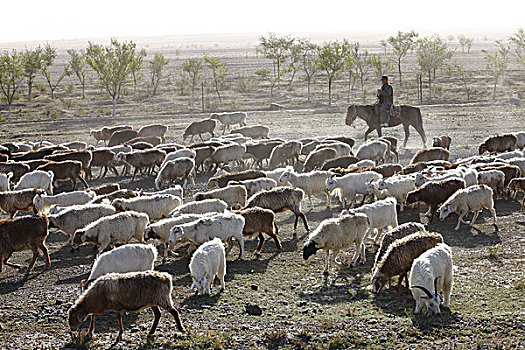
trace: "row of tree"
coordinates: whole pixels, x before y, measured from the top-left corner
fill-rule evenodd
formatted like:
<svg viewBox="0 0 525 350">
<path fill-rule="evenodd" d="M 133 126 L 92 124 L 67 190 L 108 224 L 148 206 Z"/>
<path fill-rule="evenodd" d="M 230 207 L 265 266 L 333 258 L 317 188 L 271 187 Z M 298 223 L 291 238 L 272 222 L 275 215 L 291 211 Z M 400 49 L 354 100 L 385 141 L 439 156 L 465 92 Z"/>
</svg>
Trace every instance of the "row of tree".
<svg viewBox="0 0 525 350">
<path fill-rule="evenodd" d="M 471 93 L 468 81 L 472 75 L 472 70 L 452 60 L 454 52 L 439 35 L 420 38 L 415 31 L 401 32 L 380 42 L 385 54 L 372 54 L 358 43 L 345 40 L 315 44 L 311 40 L 271 34 L 260 37 L 256 52 L 271 61 L 271 66 L 255 70 L 254 74 L 267 82 L 270 89 L 270 99 L 273 98 L 274 88 L 283 85 L 290 88 L 301 70 L 307 85 L 307 98 L 310 102 L 312 79 L 320 75 L 327 79 L 328 91 L 328 104 L 332 104 L 332 89 L 334 80 L 346 76 L 348 87 L 348 100 L 351 99 L 356 83 L 360 84 L 361 91 L 366 95 L 365 82 L 371 71 L 377 77 L 397 70 L 400 88 L 404 86 L 404 61 L 409 52 L 415 52 L 418 64 L 419 98 L 423 98 L 422 85 L 423 76 L 427 79 L 429 100 L 436 96 L 436 72 L 445 69 L 460 80 L 470 101 Z M 55 98 L 55 91 L 66 76 L 76 76 L 81 87 L 84 100 L 88 69 L 95 73 L 99 85 L 112 100 L 114 116 L 117 102 L 120 98 L 125 84 L 131 83 L 136 91 L 138 81 L 143 78 L 144 60 L 147 55 L 144 49 L 138 50 L 134 41 L 122 42 L 112 39 L 108 46 L 89 42 L 86 50 L 67 50 L 69 60 L 57 69 L 51 70 L 57 57 L 57 49 L 50 45 L 20 52 L 15 50 L 5 51 L 0 56 L 0 86 L 8 106 L 8 114 L 11 115 L 11 106 L 23 82 L 27 88 L 27 99 L 31 102 L 33 85 L 37 76 L 41 75 L 49 88 L 51 99 Z M 494 79 L 493 97 L 495 96 L 497 85 L 506 74 L 512 54 L 518 63 L 525 65 L 525 30 L 520 28 L 507 42 L 496 41 L 496 51 L 483 50 L 487 70 Z M 231 73 L 226 63 L 218 57 L 206 55 L 188 59 L 181 64 L 181 70 L 187 77 L 191 85 L 191 105 L 204 67 L 209 68 L 213 87 L 220 104 L 222 100 L 221 92 L 225 80 Z M 164 55 L 156 52 L 146 67 L 149 73 L 147 81 L 150 94 L 156 95 L 162 81 L 171 76 L 167 69 L 169 61 Z M 470 52 L 473 40 L 462 35 L 458 39 L 463 51 Z M 390 45 L 393 56 L 387 56 L 387 49 Z"/>
</svg>

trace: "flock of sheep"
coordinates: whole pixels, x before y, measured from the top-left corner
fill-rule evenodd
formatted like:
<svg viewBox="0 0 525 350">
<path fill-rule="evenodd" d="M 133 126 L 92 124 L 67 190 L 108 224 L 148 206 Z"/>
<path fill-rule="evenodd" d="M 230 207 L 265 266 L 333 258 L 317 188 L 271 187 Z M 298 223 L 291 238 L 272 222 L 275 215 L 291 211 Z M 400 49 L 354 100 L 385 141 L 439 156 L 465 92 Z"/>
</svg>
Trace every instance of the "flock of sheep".
<svg viewBox="0 0 525 350">
<path fill-rule="evenodd" d="M 458 215 L 456 230 L 463 224 L 474 225 L 483 207 L 490 211 L 495 225 L 494 199 L 525 191 L 525 157 L 521 149 L 525 148 L 525 132 L 492 136 L 479 146 L 479 155 L 450 162 L 451 137 L 444 135 L 434 138 L 433 146 L 418 151 L 407 166 L 400 165 L 396 138 L 384 137 L 367 142 L 354 150 L 355 140 L 343 136 L 293 140 L 268 139 L 269 129 L 262 125 L 246 126 L 246 112 L 216 114 L 187 126 L 183 139 L 199 136 L 202 142 L 185 145 L 165 142 L 168 126 L 157 124 L 146 126 L 137 131 L 128 126 L 105 127 L 91 132 L 95 145 L 78 142 L 60 144 L 23 142 L 5 143 L 0 146 L 0 208 L 12 218 L 0 221 L 0 266 L 23 267 L 7 262 L 14 252 L 30 250 L 34 253 L 26 273 L 31 271 L 41 250 L 49 269 L 50 261 L 45 242 L 50 227 L 55 227 L 69 236 L 67 243 L 73 247 L 91 242 L 99 247 L 89 278 L 81 282 L 83 292 L 69 312 L 70 331 L 77 330 L 87 317 L 91 315 L 90 334 L 94 331 L 95 316 L 109 310 L 117 313 L 120 339 L 123 330 L 121 313 L 151 308 L 156 316 L 149 334 L 154 334 L 160 318 L 160 307 L 173 314 L 179 331 L 184 331 L 180 316 L 172 301 L 172 280 L 168 273 L 154 271 L 158 250 L 146 241 L 154 240 L 163 245 L 163 257 L 178 256 L 173 250 L 180 242 L 189 242 L 191 285 L 200 294 L 210 294 L 215 277 L 219 277 L 221 289 L 225 289 L 226 257 L 236 242 L 240 246 L 240 260 L 245 257 L 244 240 L 258 238 L 255 255 L 262 251 L 266 237 L 271 237 L 280 251 L 281 247 L 276 213 L 290 211 L 295 215 L 294 238 L 300 218 L 309 236 L 302 249 L 305 261 L 319 250 L 326 252 L 325 273 L 329 273 L 329 260 L 338 265 L 337 254 L 354 247 L 351 266 L 365 262 L 367 238 L 378 245 L 371 281 L 372 292 L 379 293 L 394 276 L 399 276 L 398 289 L 404 279 L 416 303 L 415 312 L 440 314 L 440 306 L 449 307 L 453 281 L 452 253 L 440 234 L 427 231 L 422 223 L 411 222 L 398 225 L 398 212 L 417 203 L 427 204 L 429 221 L 437 214 L 442 221 L 454 212 Z M 102 178 L 111 170 L 118 177 L 126 175 L 151 177 L 154 181 L 155 191 L 121 189 L 118 182 L 90 188 L 88 182 L 98 166 Z M 313 210 L 312 196 L 326 195 L 326 208 L 332 208 L 334 197 L 342 210 L 338 216 L 324 220 L 311 232 L 301 205 L 305 198 Z M 196 193 L 191 201 L 183 201 L 188 177 L 193 183 L 197 172 L 215 174 L 207 181 L 208 191 Z M 72 180 L 72 191 L 53 195 L 57 180 Z M 470 223 L 463 220 L 469 211 L 475 213 Z M 15 216 L 18 211 L 33 211 L 33 215 Z M 218 122 L 222 125 L 222 136 L 215 137 Z M 77 179 L 84 185 L 84 190 L 76 190 Z M 207 142 L 201 136 L 208 133 L 212 136 Z M 100 140 L 107 145 L 98 148 Z"/>
</svg>

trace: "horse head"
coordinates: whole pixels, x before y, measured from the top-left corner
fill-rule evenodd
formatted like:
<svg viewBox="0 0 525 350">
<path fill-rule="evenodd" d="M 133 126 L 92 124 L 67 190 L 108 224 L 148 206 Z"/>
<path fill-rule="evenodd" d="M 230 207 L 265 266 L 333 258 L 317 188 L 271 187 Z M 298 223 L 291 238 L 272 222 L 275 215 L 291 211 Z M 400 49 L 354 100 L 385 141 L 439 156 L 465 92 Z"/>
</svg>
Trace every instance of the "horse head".
<svg viewBox="0 0 525 350">
<path fill-rule="evenodd" d="M 350 105 L 347 110 L 347 113 L 345 123 L 346 125 L 351 126 L 357 117 L 357 109 L 355 105 Z"/>
</svg>

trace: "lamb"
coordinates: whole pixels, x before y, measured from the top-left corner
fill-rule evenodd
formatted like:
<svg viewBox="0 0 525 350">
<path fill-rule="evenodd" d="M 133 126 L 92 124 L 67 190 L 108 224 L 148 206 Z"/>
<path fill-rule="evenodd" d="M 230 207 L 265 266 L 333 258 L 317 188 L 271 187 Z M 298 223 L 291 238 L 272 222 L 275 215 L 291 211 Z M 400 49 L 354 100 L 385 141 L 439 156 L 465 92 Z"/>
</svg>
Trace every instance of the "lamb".
<svg viewBox="0 0 525 350">
<path fill-rule="evenodd" d="M 410 287 L 413 297 L 416 302 L 414 313 L 418 315 L 422 310 L 426 313 L 431 312 L 435 315 L 440 315 L 441 313 L 439 306 L 443 300 L 443 307 L 449 308 L 450 303 L 450 299 L 453 283 L 453 268 L 452 253 L 450 247 L 443 243 L 439 243 L 436 247 L 428 250 L 415 259 L 412 265 L 410 273 Z M 440 292 L 442 291 L 444 295 L 444 300 Z"/>
<path fill-rule="evenodd" d="M 420 231 L 396 240 L 391 243 L 381 260 L 377 264 L 371 279 L 372 288 L 373 292 L 378 294 L 389 280 L 394 276 L 399 275 L 398 292 L 401 286 L 401 283 L 411 268 L 413 261 L 426 251 L 434 247 L 438 244 L 443 242 L 443 237 L 438 233 L 433 233 L 424 231 Z"/>
<path fill-rule="evenodd" d="M 208 199 L 206 200 L 189 202 L 182 205 L 178 207 L 173 211 L 169 215 L 169 217 L 177 217 L 183 214 L 203 214 L 212 212 L 223 213 L 225 212 L 228 206 L 225 202 L 219 199 Z"/>
<path fill-rule="evenodd" d="M 396 207 L 397 202 L 395 198 L 389 197 L 390 198 L 382 199 L 370 204 L 366 204 L 356 209 L 347 210 L 349 213 L 363 213 L 368 216 L 369 224 L 369 237 L 377 228 L 377 233 L 373 239 L 376 244 L 379 243 L 382 236 L 383 229 L 389 227 L 394 228 L 398 226 L 398 223 Z M 346 214 L 348 212 L 343 209 L 342 215 Z"/>
<path fill-rule="evenodd" d="M 444 220 L 449 215 L 454 212 L 458 214 L 458 223 L 454 230 L 459 230 L 461 223 L 469 224 L 462 219 L 469 211 L 474 211 L 474 215 L 470 225 L 474 224 L 479 214 L 483 208 L 487 208 L 491 212 L 493 219 L 493 224 L 496 225 L 496 213 L 494 207 L 493 192 L 491 188 L 485 185 L 475 185 L 458 191 L 445 201 L 439 209 L 440 216 L 440 220 Z"/>
<path fill-rule="evenodd" d="M 441 147 L 432 147 L 427 149 L 422 149 L 417 152 L 416 153 L 411 160 L 410 163 L 413 164 L 420 162 L 426 162 L 436 160 L 442 160 L 447 161 L 450 157 L 450 151 Z"/>
<path fill-rule="evenodd" d="M 12 191 L 0 192 L 0 209 L 5 212 L 9 214 L 12 219 L 17 212 L 18 211 L 35 211 L 33 205 L 33 201 L 35 196 L 39 194 L 43 194 L 45 192 L 40 189 L 34 189 L 30 189 L 18 190 Z"/>
<path fill-rule="evenodd" d="M 133 211 L 124 212 L 102 217 L 83 228 L 76 231 L 75 236 L 74 243 L 79 243 L 76 237 L 80 237 L 80 243 L 91 243 L 99 245 L 98 256 L 111 244 L 118 243 L 125 243 L 134 238 L 144 244 L 144 231 L 150 220 L 147 214 Z"/>
<path fill-rule="evenodd" d="M 352 267 L 356 265 L 359 258 L 363 264 L 366 260 L 364 239 L 369 228 L 367 215 L 360 213 L 343 215 L 336 218 L 327 219 L 321 222 L 319 226 L 309 235 L 308 241 L 304 244 L 303 251 L 303 259 L 306 260 L 320 249 L 326 250 L 324 274 L 328 274 L 330 250 L 332 253 L 332 260 L 338 265 L 342 265 L 336 259 L 340 250 L 349 248 L 353 243 L 355 247 L 355 252 L 351 262 Z"/>
<path fill-rule="evenodd" d="M 85 290 L 93 282 L 98 278 L 109 273 L 122 273 L 144 271 L 150 271 L 154 269 L 154 264 L 157 257 L 157 249 L 151 245 L 150 244 L 138 244 L 127 244 L 113 249 L 98 256 L 93 265 L 89 277 L 81 281 L 81 290 Z"/>
<path fill-rule="evenodd" d="M 246 155 L 254 157 L 254 161 L 253 165 L 258 165 L 261 169 L 263 160 L 269 160 L 272 152 L 275 147 L 282 144 L 283 142 L 279 140 L 270 140 L 268 141 L 262 141 L 255 143 L 251 142 L 245 143 L 246 149 Z"/>
<path fill-rule="evenodd" d="M 431 222 L 436 212 L 437 207 L 447 200 L 452 195 L 459 190 L 466 188 L 465 180 L 454 178 L 452 179 L 445 180 L 438 182 L 431 181 L 426 183 L 420 188 L 408 193 L 406 201 L 407 205 L 419 202 L 422 202 L 429 206 L 428 211 L 423 215 L 427 216 L 430 215 L 430 222 Z"/>
<path fill-rule="evenodd" d="M 150 221 L 168 217 L 169 213 L 182 204 L 181 198 L 167 194 L 159 194 L 161 195 L 143 196 L 127 199 L 119 198 L 112 201 L 111 204 L 118 212 L 123 211 L 133 211 L 147 214 Z"/>
<path fill-rule="evenodd" d="M 173 181 L 179 178 L 183 178 L 183 187 L 186 187 L 187 179 L 190 178 L 194 186 L 195 184 L 195 179 L 194 181 L 195 173 L 194 169 L 195 165 L 193 158 L 183 157 L 177 159 L 166 162 L 161 168 L 157 175 L 155 179 L 155 186 L 157 190 L 161 190 L 164 181 L 168 180 L 168 186 L 171 187 L 173 183 Z"/>
<path fill-rule="evenodd" d="M 244 217 L 240 215 L 232 213 L 222 213 L 211 216 L 205 216 L 197 221 L 175 226 L 170 231 L 169 243 L 172 244 L 184 238 L 196 245 L 200 245 L 216 237 L 228 243 L 227 255 L 230 251 L 233 245 L 233 238 L 239 243 L 240 249 L 240 254 L 239 259 L 244 259 L 244 241 L 242 232 L 245 222 Z"/>
<path fill-rule="evenodd" d="M 505 193 L 505 175 L 502 171 L 498 170 L 488 170 L 484 171 L 478 171 L 478 184 L 483 184 L 488 186 L 492 189 L 495 194 L 501 194 Z"/>
<path fill-rule="evenodd" d="M 226 256 L 224 246 L 220 238 L 214 238 L 214 239 L 201 245 L 194 253 L 190 261 L 189 268 L 192 279 L 192 283 L 190 290 L 196 288 L 199 295 L 207 294 L 210 295 L 213 282 L 216 276 L 218 277 L 221 283 L 221 290 L 225 290 L 225 284 L 224 279 L 226 272 Z"/>
<path fill-rule="evenodd" d="M 525 195 L 525 178 L 521 177 L 523 178 L 515 178 L 511 180 L 508 186 L 509 190 L 511 190 L 515 196 L 517 192 L 523 192 Z M 525 204 L 525 196 L 524 196 L 521 204 L 520 211 L 520 212 L 524 210 Z"/>
<path fill-rule="evenodd" d="M 514 165 L 506 164 L 502 164 L 504 165 L 497 165 L 484 167 L 480 168 L 484 171 L 489 170 L 499 170 L 503 172 L 505 176 L 504 179 L 504 186 L 507 186 L 513 178 L 517 178 L 517 177 L 521 176 L 521 171 L 519 167 Z"/>
<path fill-rule="evenodd" d="M 99 141 L 103 141 L 105 145 L 106 141 L 106 136 L 101 129 L 98 130 L 91 130 L 90 132 L 90 136 L 92 136 L 96 141 L 95 145 L 98 145 Z"/>
<path fill-rule="evenodd" d="M 415 222 L 407 222 L 396 227 L 389 231 L 384 234 L 378 249 L 376 253 L 374 264 L 374 269 L 382 258 L 388 249 L 391 243 L 398 239 L 400 239 L 416 232 L 425 231 L 425 227 L 423 224 Z"/>
<path fill-rule="evenodd" d="M 258 207 L 253 207 L 237 211 L 235 213 L 244 216 L 245 222 L 243 229 L 243 235 L 245 238 L 252 239 L 258 236 L 258 244 L 254 254 L 259 255 L 262 251 L 265 240 L 265 233 L 275 241 L 277 247 L 281 252 L 282 248 L 278 235 L 278 228 L 275 222 L 275 213 L 271 210 Z"/>
<path fill-rule="evenodd" d="M 11 179 L 13 175 L 12 173 L 6 174 L 0 173 L 0 192 L 8 191 L 10 188 L 10 179 Z"/>
<path fill-rule="evenodd" d="M 222 200 L 228 204 L 228 208 L 235 208 L 238 204 L 241 208 L 245 206 L 247 198 L 247 192 L 245 187 L 241 185 L 229 185 L 222 188 L 216 189 L 206 192 L 198 192 L 194 197 L 194 201 L 201 201 L 205 199 L 214 199 L 214 198 Z"/>
<path fill-rule="evenodd" d="M 205 163 L 208 162 L 212 165 L 215 165 L 217 170 L 222 164 L 227 164 L 233 161 L 237 162 L 238 166 L 244 166 L 243 157 L 246 152 L 246 148 L 244 145 L 234 144 L 230 144 L 218 147 L 217 147 Z M 214 169 L 211 165 L 210 170 Z"/>
<path fill-rule="evenodd" d="M 203 142 L 202 134 L 210 133 L 211 137 L 214 137 L 214 131 L 218 121 L 211 119 L 204 119 L 202 120 L 193 122 L 188 125 L 185 130 L 183 136 L 183 141 L 186 141 L 187 138 L 191 136 L 190 142 L 192 142 L 195 135 L 198 135 Z"/>
<path fill-rule="evenodd" d="M 207 186 L 209 188 L 214 188 L 218 187 L 221 188 L 227 186 L 230 181 L 237 181 L 248 180 L 266 177 L 266 172 L 255 170 L 246 170 L 246 171 L 227 173 L 216 176 L 211 177 L 208 181 Z"/>
<path fill-rule="evenodd" d="M 356 152 L 356 157 L 360 160 L 364 160 L 366 159 L 374 161 L 376 165 L 381 161 L 384 162 L 386 159 L 389 146 L 386 143 L 379 140 L 374 140 L 376 141 L 371 141 L 364 144 L 359 147 Z"/>
<path fill-rule="evenodd" d="M 295 216 L 294 229 L 294 238 L 296 235 L 296 230 L 299 218 L 299 216 L 302 220 L 306 231 L 309 232 L 308 223 L 306 217 L 301 210 L 301 202 L 304 197 L 304 191 L 298 188 L 295 189 L 290 187 L 278 187 L 267 191 L 263 191 L 256 194 L 249 199 L 245 208 L 259 207 L 269 209 L 276 213 L 282 212 L 286 210 L 289 210 L 293 212 Z"/>
<path fill-rule="evenodd" d="M 50 267 L 50 260 L 47 248 L 45 244 L 45 240 L 48 235 L 48 221 L 47 217 L 27 216 L 12 219 L 0 220 L 0 274 L 3 269 L 3 263 L 12 267 L 21 268 L 21 266 L 8 263 L 8 260 L 11 256 L 13 252 L 17 252 L 32 249 L 33 255 L 28 267 L 27 274 L 31 271 L 38 257 L 38 250 L 42 250 L 46 263 L 46 269 Z"/>
<path fill-rule="evenodd" d="M 279 180 L 281 184 L 289 183 L 294 188 L 301 188 L 308 197 L 311 208 L 315 208 L 312 201 L 312 196 L 318 194 L 326 193 L 326 207 L 330 209 L 331 201 L 331 197 L 326 188 L 325 184 L 330 175 L 330 173 L 326 171 L 313 171 L 306 173 L 296 173 L 294 170 L 284 171 Z"/>
<path fill-rule="evenodd" d="M 24 163 L 8 162 L 0 162 L 0 173 L 9 174 L 7 173 L 12 173 L 12 181 L 16 182 L 19 181 L 22 176 L 30 171 L 30 166 Z"/>
<path fill-rule="evenodd" d="M 261 139 L 268 139 L 269 128 L 267 126 L 261 125 L 254 125 L 252 126 L 245 126 L 235 129 L 231 130 L 230 134 L 234 134 L 237 133 L 249 138 L 256 139 L 260 138 Z"/>
<path fill-rule="evenodd" d="M 394 176 L 396 174 L 401 173 L 403 169 L 401 165 L 399 164 L 384 164 L 373 167 L 370 170 L 378 173 L 382 175 L 384 179 Z"/>
<path fill-rule="evenodd" d="M 273 170 L 270 170 L 264 171 L 265 176 L 277 182 L 275 183 L 279 183 L 279 180 L 282 174 L 286 171 L 292 171 L 295 169 L 291 166 L 286 166 L 288 167 L 277 168 Z"/>
<path fill-rule="evenodd" d="M 335 190 L 344 208 L 346 208 L 354 203 L 357 194 L 367 195 L 367 191 L 366 184 L 369 182 L 376 181 L 382 178 L 381 174 L 371 171 L 366 171 L 361 173 L 352 173 L 339 177 L 331 177 L 326 180 L 326 188 L 329 193 Z"/>
<path fill-rule="evenodd" d="M 44 190 L 50 195 L 54 194 L 53 193 L 53 189 L 54 173 L 51 171 L 34 170 L 23 175 L 20 179 L 18 183 L 14 186 L 14 190 L 20 190 L 32 188 L 36 188 Z"/>
<path fill-rule="evenodd" d="M 277 186 L 277 182 L 270 178 L 262 177 L 260 178 L 247 180 L 235 181 L 233 180 L 228 182 L 228 185 L 241 185 L 245 187 L 247 194 L 247 198 L 249 198 L 255 194 L 263 190 L 269 190 Z"/>
<path fill-rule="evenodd" d="M 397 177 L 392 177 L 388 179 L 382 179 L 378 180 L 377 184 L 377 188 L 379 191 L 386 190 L 387 196 L 392 196 L 396 199 L 400 206 L 400 210 L 402 213 L 406 199 L 409 192 L 415 190 L 415 180 L 410 176 L 399 176 Z"/>
<path fill-rule="evenodd" d="M 324 147 L 313 151 L 309 154 L 305 160 L 303 169 L 306 173 L 318 168 L 321 168 L 326 161 L 337 157 L 337 152 L 334 148 L 328 147 Z"/>
<path fill-rule="evenodd" d="M 51 171 L 54 175 L 52 180 L 56 183 L 57 180 L 63 180 L 70 179 L 72 182 L 72 190 L 75 190 L 77 181 L 77 179 L 80 180 L 86 189 L 90 187 L 85 180 L 81 177 L 82 169 L 82 163 L 79 161 L 69 160 L 64 161 L 56 162 L 50 162 L 44 165 L 38 167 L 37 170 L 41 170 L 47 172 Z"/>
<path fill-rule="evenodd" d="M 269 164 L 269 170 L 274 170 L 278 167 L 287 165 L 287 162 L 290 161 L 294 164 L 299 162 L 299 157 L 301 153 L 302 144 L 297 141 L 288 141 L 284 143 L 276 146 L 272 150 L 270 157 Z"/>
<path fill-rule="evenodd" d="M 49 214 L 50 227 L 54 227 L 59 229 L 69 236 L 68 243 L 73 245 L 74 236 L 76 231 L 103 217 L 112 215 L 116 213 L 115 207 L 105 204 L 89 204 L 85 205 L 80 205 L 67 207 L 57 213 Z"/>
<path fill-rule="evenodd" d="M 42 214 L 47 214 L 50 208 L 53 204 L 65 207 L 76 205 L 86 204 L 92 200 L 95 196 L 95 192 L 89 191 L 76 191 L 72 192 L 68 192 L 59 194 L 58 195 L 50 196 L 43 194 L 38 194 L 34 197 L 33 202 L 34 208 L 37 213 Z"/>
<path fill-rule="evenodd" d="M 220 121 L 223 126 L 223 135 L 227 127 L 229 131 L 231 125 L 239 124 L 239 126 L 246 126 L 245 121 L 247 117 L 247 112 L 224 112 L 222 113 L 213 113 L 209 116 L 211 120 L 216 120 Z"/>
<path fill-rule="evenodd" d="M 146 150 L 138 150 L 127 153 L 119 152 L 115 157 L 115 162 L 123 162 L 135 168 L 131 181 L 134 181 L 134 179 L 139 170 L 146 168 L 152 169 L 156 166 L 160 166 L 164 160 L 166 153 L 165 151 L 157 149 L 150 149 Z"/>
<path fill-rule="evenodd" d="M 115 167 L 114 162 L 115 153 L 108 149 L 100 149 L 91 151 L 92 157 L 90 164 L 84 169 L 88 178 L 93 178 L 92 168 L 97 167 L 101 167 L 100 173 L 99 175 L 99 179 L 105 177 L 109 168 L 114 172 L 116 176 L 119 176 L 118 172 Z"/>
<path fill-rule="evenodd" d="M 203 146 L 205 147 L 199 147 L 193 148 L 193 151 L 195 151 L 195 169 L 196 171 L 200 170 L 200 171 L 204 172 L 204 161 L 211 156 L 211 154 L 215 151 L 216 147 L 207 146 Z"/>
<path fill-rule="evenodd" d="M 97 279 L 75 302 L 68 312 L 68 321 L 71 332 L 76 331 L 90 314 L 91 317 L 89 332 L 93 337 L 95 322 L 95 315 L 102 314 L 106 311 L 115 311 L 119 325 L 119 332 L 117 340 L 121 339 L 123 333 L 122 312 L 138 312 L 146 308 L 151 308 L 155 316 L 153 325 L 149 332 L 150 336 L 154 334 L 161 315 L 159 307 L 168 311 L 175 319 L 177 327 L 180 332 L 185 332 L 178 312 L 173 306 L 172 295 L 172 279 L 169 273 L 154 271 L 140 271 L 142 272 L 116 273 L 111 273 Z M 74 341 L 73 333 L 71 333 Z"/>
<path fill-rule="evenodd" d="M 346 168 L 358 162 L 359 160 L 357 157 L 349 155 L 345 155 L 347 156 L 336 157 L 336 158 L 326 160 L 321 167 L 321 170 L 329 170 L 335 168 Z"/>
<path fill-rule="evenodd" d="M 518 139 L 517 139 L 516 135 L 510 134 L 506 134 L 502 135 L 498 135 L 489 137 L 478 147 L 479 155 L 481 155 L 486 152 L 493 153 L 499 153 L 507 151 L 513 151 L 516 147 Z"/>
<path fill-rule="evenodd" d="M 116 146 L 117 145 L 121 145 L 134 138 L 138 137 L 138 133 L 136 130 L 126 129 L 124 130 L 119 130 L 112 133 L 109 139 L 108 143 L 108 147 Z"/>
<path fill-rule="evenodd" d="M 166 134 L 168 130 L 168 126 L 167 125 L 159 124 L 151 124 L 149 125 L 144 126 L 139 130 L 138 135 L 140 137 L 160 137 L 162 141 L 162 143 L 165 143 L 165 134 Z"/>
<path fill-rule="evenodd" d="M 441 147 L 447 150 L 450 150 L 451 138 L 450 136 L 446 135 L 441 135 L 437 137 L 435 137 L 433 138 L 433 142 L 432 147 Z"/>
</svg>

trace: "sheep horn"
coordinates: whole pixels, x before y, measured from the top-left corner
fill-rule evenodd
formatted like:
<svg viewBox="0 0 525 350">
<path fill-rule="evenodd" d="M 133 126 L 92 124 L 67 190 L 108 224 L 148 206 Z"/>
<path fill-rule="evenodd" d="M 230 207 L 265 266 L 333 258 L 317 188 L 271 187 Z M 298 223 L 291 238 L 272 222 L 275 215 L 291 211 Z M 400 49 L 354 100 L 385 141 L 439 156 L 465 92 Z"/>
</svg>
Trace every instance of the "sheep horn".
<svg viewBox="0 0 525 350">
<path fill-rule="evenodd" d="M 413 286 L 410 288 L 418 288 L 424 291 L 427 296 L 431 299 L 433 298 L 432 294 L 424 287 L 420 286 Z"/>
<path fill-rule="evenodd" d="M 440 276 L 439 276 L 435 278 L 434 283 L 435 296 L 437 299 L 438 293 L 437 284 L 440 277 L 441 279 L 441 276 Z"/>
</svg>

